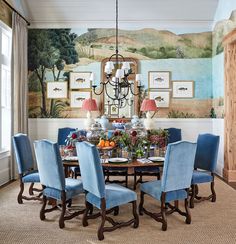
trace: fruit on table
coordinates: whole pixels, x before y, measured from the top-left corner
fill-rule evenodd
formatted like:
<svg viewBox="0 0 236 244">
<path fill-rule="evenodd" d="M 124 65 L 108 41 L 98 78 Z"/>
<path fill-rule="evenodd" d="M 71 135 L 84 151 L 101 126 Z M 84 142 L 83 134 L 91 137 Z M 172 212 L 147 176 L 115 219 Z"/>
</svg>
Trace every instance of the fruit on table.
<svg viewBox="0 0 236 244">
<path fill-rule="evenodd" d="M 106 140 L 102 139 L 100 139 L 99 143 L 96 145 L 101 148 L 106 147 L 114 147 L 115 146 L 115 142 L 113 141 Z"/>
</svg>

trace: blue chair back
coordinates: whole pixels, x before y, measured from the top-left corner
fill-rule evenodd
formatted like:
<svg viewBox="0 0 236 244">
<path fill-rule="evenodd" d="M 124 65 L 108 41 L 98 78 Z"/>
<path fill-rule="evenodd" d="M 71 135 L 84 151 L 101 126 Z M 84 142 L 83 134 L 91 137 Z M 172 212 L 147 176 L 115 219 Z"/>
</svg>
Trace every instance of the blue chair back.
<svg viewBox="0 0 236 244">
<path fill-rule="evenodd" d="M 168 128 L 164 130 L 168 131 L 168 135 L 167 144 L 175 142 L 180 141 L 182 140 L 181 129 L 175 128 Z"/>
<path fill-rule="evenodd" d="M 194 167 L 197 168 L 209 171 L 214 172 L 216 167 L 218 154 L 219 145 L 220 137 L 212 134 L 206 133 L 208 134 L 201 134 L 198 136 L 197 143 L 197 147 L 195 160 Z"/>
<path fill-rule="evenodd" d="M 25 173 L 34 167 L 34 163 L 31 146 L 30 143 L 28 136 L 25 134 L 20 133 L 15 135 L 12 138 L 13 142 L 13 146 L 15 154 L 16 161 L 18 168 L 18 170 L 19 174 L 23 174 Z"/>
<path fill-rule="evenodd" d="M 95 145 L 92 144 L 84 141 L 85 142 L 77 142 L 76 144 L 76 148 L 79 162 L 81 175 L 83 183 L 83 188 L 87 191 L 100 198 L 106 197 L 105 196 L 105 185 L 103 172 L 101 163 L 99 153 Z"/>
<path fill-rule="evenodd" d="M 35 153 L 37 162 L 40 179 L 41 184 L 47 187 L 53 188 L 62 191 L 60 190 L 65 190 L 65 179 L 63 167 L 60 154 L 59 151 L 58 144 L 56 143 L 51 142 L 47 140 L 40 140 L 34 142 Z"/>
<path fill-rule="evenodd" d="M 57 141 L 58 145 L 66 145 L 66 142 L 65 141 L 67 137 L 70 133 L 71 132 L 77 130 L 74 128 L 64 127 L 66 128 L 59 128 L 58 131 L 58 136 Z"/>
<path fill-rule="evenodd" d="M 193 171 L 194 165 L 194 161 L 196 150 L 196 143 L 194 143 L 183 141 L 172 143 L 167 146 L 167 151 L 166 153 L 162 179 L 161 182 L 162 192 L 166 192 L 183 189 L 190 187 Z"/>
</svg>

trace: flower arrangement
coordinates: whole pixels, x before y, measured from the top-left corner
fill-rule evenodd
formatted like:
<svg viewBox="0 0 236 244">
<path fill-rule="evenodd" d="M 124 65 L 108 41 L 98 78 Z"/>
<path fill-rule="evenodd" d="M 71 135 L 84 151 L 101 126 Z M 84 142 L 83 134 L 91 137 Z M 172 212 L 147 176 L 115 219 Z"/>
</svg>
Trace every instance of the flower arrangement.
<svg viewBox="0 0 236 244">
<path fill-rule="evenodd" d="M 140 157 L 144 156 L 145 147 L 147 147 L 149 146 L 149 142 L 147 137 L 145 136 L 139 137 L 137 131 L 135 130 L 123 131 L 119 131 L 115 130 L 111 138 L 115 143 L 115 144 L 119 146 L 120 148 L 125 149 L 129 152 L 133 154 L 132 157 Z"/>
<path fill-rule="evenodd" d="M 85 141 L 86 139 L 86 131 L 80 130 L 76 130 L 71 132 L 70 133 L 67 137 L 65 141 L 66 143 L 66 149 L 71 149 L 72 151 L 75 147 L 75 143 L 81 141 Z"/>
<path fill-rule="evenodd" d="M 158 148 L 162 148 L 166 146 L 167 142 L 168 135 L 168 131 L 167 131 L 163 129 L 158 129 L 154 130 L 150 130 L 148 136 L 148 140 L 150 141 L 151 145 L 154 145 L 160 147 Z"/>
</svg>

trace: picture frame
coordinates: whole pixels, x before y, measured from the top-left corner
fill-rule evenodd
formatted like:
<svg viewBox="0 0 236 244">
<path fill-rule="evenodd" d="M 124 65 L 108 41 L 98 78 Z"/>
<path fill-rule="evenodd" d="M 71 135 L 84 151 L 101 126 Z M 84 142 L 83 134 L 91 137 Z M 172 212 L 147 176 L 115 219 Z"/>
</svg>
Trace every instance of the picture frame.
<svg viewBox="0 0 236 244">
<path fill-rule="evenodd" d="M 92 72 L 70 72 L 70 89 L 89 89 L 91 88 L 91 84 L 90 77 Z"/>
<path fill-rule="evenodd" d="M 110 105 L 110 115 L 113 116 L 118 116 L 119 114 L 119 108 L 118 107 L 114 105 Z"/>
<path fill-rule="evenodd" d="M 58 82 L 54 81 L 56 82 L 47 82 L 47 98 L 50 99 L 67 98 L 68 96 L 68 83 L 66 82 Z"/>
<path fill-rule="evenodd" d="M 149 71 L 148 74 L 148 81 L 149 89 L 166 89 L 170 88 L 170 71 Z"/>
<path fill-rule="evenodd" d="M 190 80 L 183 81 L 181 80 L 179 81 L 175 80 L 177 81 L 172 81 L 173 92 L 172 95 L 173 98 L 193 98 L 194 96 L 194 81 Z"/>
<path fill-rule="evenodd" d="M 168 91 L 149 91 L 149 97 L 150 99 L 154 99 L 158 108 L 167 108 L 169 107 L 170 97 L 170 92 Z"/>
<path fill-rule="evenodd" d="M 91 96 L 91 92 L 87 91 L 71 91 L 70 94 L 70 107 L 73 108 L 81 108 L 82 106 L 83 101 L 86 99 L 90 98 Z"/>
</svg>

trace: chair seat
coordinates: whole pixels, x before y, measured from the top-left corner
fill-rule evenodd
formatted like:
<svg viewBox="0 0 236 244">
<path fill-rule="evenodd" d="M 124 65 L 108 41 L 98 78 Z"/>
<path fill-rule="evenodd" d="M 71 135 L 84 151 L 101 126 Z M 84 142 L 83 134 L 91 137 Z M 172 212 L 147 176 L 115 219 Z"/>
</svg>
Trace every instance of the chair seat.
<svg viewBox="0 0 236 244">
<path fill-rule="evenodd" d="M 40 182 L 39 174 L 37 170 L 33 171 L 32 171 L 28 173 L 22 177 L 22 182 L 25 183 L 33 183 Z"/>
<path fill-rule="evenodd" d="M 105 193 L 106 205 L 106 209 L 109 209 L 124 204 L 137 200 L 137 194 L 133 191 L 120 185 L 116 184 L 109 184 L 105 185 Z M 101 198 L 98 197 L 91 193 L 88 193 L 86 196 L 87 201 L 94 205 L 99 209 L 100 209 L 101 203 Z"/>
<path fill-rule="evenodd" d="M 154 167 L 149 166 L 147 167 L 139 167 L 135 168 L 135 172 L 139 172 L 146 173 L 144 172 L 150 173 L 148 172 L 159 173 L 160 171 L 160 170 L 159 166 L 152 166 Z"/>
<path fill-rule="evenodd" d="M 192 178 L 192 180 L 191 184 L 198 184 L 202 183 L 211 182 L 213 181 L 213 178 L 210 172 L 206 171 L 204 171 L 194 170 Z"/>
<path fill-rule="evenodd" d="M 156 181 L 152 181 L 141 184 L 140 189 L 142 191 L 156 199 L 161 200 L 161 192 L 162 194 L 161 187 L 161 180 L 154 180 Z M 166 192 L 166 202 L 169 202 L 175 200 L 179 200 L 187 198 L 187 192 L 184 190 L 175 190 L 177 191 L 172 191 Z"/>
<path fill-rule="evenodd" d="M 65 181 L 66 187 L 65 185 L 66 196 L 66 200 L 70 199 L 79 194 L 83 192 L 83 188 L 82 181 L 78 179 L 76 179 L 66 178 Z M 48 187 L 44 189 L 44 196 L 45 194 L 48 198 L 49 197 L 59 200 L 61 199 L 61 192 L 60 190 Z"/>
</svg>

